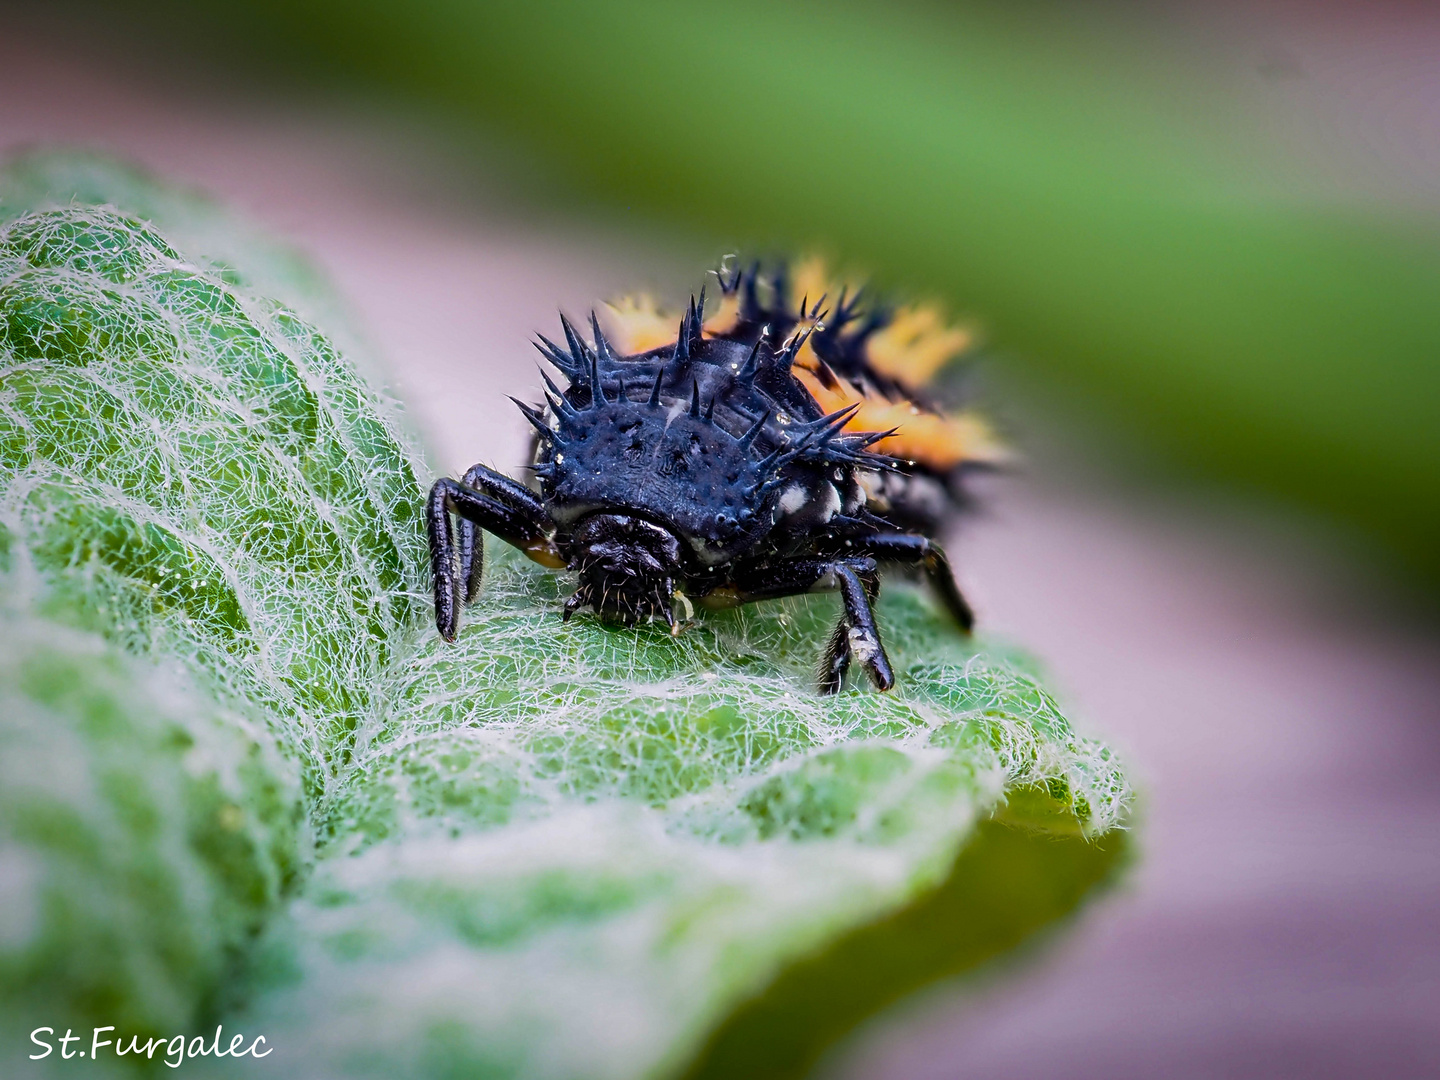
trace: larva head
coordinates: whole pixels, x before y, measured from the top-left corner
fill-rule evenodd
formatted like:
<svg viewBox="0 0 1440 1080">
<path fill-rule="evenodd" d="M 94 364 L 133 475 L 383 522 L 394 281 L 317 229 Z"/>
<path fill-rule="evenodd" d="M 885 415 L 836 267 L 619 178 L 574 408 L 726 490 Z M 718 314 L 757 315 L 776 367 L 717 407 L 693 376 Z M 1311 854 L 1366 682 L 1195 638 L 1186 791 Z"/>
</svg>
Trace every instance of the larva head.
<svg viewBox="0 0 1440 1080">
<path fill-rule="evenodd" d="M 631 514 L 596 512 L 581 519 L 573 533 L 571 564 L 579 573 L 579 586 L 566 605 L 566 617 L 579 607 L 590 606 L 604 619 L 631 625 L 646 619 L 657 619 L 675 627 L 672 600 L 682 575 L 682 553 L 679 541 L 671 531 L 644 518 Z"/>
</svg>

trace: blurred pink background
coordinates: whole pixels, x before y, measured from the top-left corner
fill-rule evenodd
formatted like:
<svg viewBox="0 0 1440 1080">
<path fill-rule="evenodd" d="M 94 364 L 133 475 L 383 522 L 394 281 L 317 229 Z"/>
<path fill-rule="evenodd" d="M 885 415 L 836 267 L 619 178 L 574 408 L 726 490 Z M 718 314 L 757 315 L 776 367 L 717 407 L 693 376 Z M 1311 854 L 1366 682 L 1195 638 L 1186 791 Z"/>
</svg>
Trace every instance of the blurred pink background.
<svg viewBox="0 0 1440 1080">
<path fill-rule="evenodd" d="M 849 1080 L 865 1078 L 1440 1076 L 1440 637 L 1386 606 L 1389 596 L 1296 523 L 1229 500 L 1119 487 L 1059 436 L 1034 446 L 1028 470 L 990 485 L 985 510 L 952 541 L 955 560 L 987 633 L 1022 643 L 1046 662 L 1063 701 L 1083 726 L 1120 746 L 1142 788 L 1137 866 L 1117 891 L 1088 908 L 1074 925 L 1002 972 L 935 988 L 878 1019 L 831 1055 L 820 1072 Z M 574 313 L 625 287 L 699 278 L 703 266 L 644 229 L 548 215 L 472 181 L 478 163 L 455 161 L 402 121 L 343 106 L 267 102 L 217 87 L 187 100 L 163 91 L 163 73 L 128 71 L 68 55 L 24 28 L 0 35 L 0 153 L 39 143 L 112 150 L 168 178 L 204 187 L 307 254 L 333 281 L 369 350 L 385 365 L 444 469 L 458 470 L 479 459 L 509 470 L 520 461 L 524 425 L 504 397 L 533 392 L 532 334 L 553 329 L 557 306 Z M 1301 21 L 1271 29 L 1260 52 L 1275 64 L 1328 47 L 1332 72 L 1286 107 L 1340 118 L 1332 138 L 1346 145 L 1392 100 L 1408 103 L 1397 128 L 1373 128 L 1392 149 L 1356 183 L 1395 184 L 1398 197 L 1424 197 L 1436 164 L 1407 132 L 1440 118 L 1440 97 L 1415 112 L 1440 83 L 1440 36 L 1358 45 Z"/>
</svg>

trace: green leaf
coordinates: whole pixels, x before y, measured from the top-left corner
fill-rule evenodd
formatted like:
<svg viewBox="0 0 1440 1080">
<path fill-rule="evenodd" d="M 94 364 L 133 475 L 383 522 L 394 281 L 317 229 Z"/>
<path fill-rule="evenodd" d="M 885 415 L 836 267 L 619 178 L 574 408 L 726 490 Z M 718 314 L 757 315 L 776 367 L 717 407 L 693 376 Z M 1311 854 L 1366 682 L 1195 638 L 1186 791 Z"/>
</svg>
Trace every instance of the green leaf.
<svg viewBox="0 0 1440 1080">
<path fill-rule="evenodd" d="M 260 721 L 181 674 L 130 658 L 95 634 L 69 629 L 26 609 L 21 583 L 7 574 L 0 606 L 0 1008 L 12 1037 L 42 1024 L 76 1027 L 113 1024 L 145 1036 L 194 1024 L 225 1003 L 226 988 L 244 969 L 248 946 L 302 878 L 309 855 L 309 836 L 294 763 L 282 759 Z"/>
<path fill-rule="evenodd" d="M 233 284 L 205 260 L 186 262 L 148 223 L 112 206 L 70 205 L 21 215 L 0 236 L 0 450 L 5 468 L 2 519 L 54 584 L 53 605 L 131 649 L 184 656 L 236 695 L 263 705 L 317 797 L 334 781 L 360 719 L 378 707 L 379 679 L 423 611 L 415 587 L 423 554 L 416 458 L 385 404 L 329 342 L 290 309 Z"/>
</svg>

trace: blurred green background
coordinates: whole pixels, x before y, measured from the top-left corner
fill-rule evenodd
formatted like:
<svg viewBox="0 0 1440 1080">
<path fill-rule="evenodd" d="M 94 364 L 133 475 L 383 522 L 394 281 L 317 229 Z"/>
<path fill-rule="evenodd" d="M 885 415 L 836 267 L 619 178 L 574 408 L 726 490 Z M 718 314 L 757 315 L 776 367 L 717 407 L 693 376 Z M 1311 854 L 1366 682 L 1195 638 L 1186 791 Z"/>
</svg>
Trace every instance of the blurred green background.
<svg viewBox="0 0 1440 1080">
<path fill-rule="evenodd" d="M 430 113 L 456 145 L 507 145 L 522 152 L 565 200 L 633 212 L 712 245 L 763 249 L 816 245 L 891 284 L 934 294 L 978 320 L 1007 371 L 1074 411 L 1140 468 L 1258 494 L 1379 542 L 1369 548 L 1433 590 L 1440 585 L 1440 222 L 1434 203 L 1327 187 L 1314 164 L 1272 139 L 1248 83 L 1307 75 L 1292 58 L 1242 48 L 1238 67 L 1186 43 L 1185 5 L 1143 6 L 804 3 L 751 0 L 682 5 L 640 0 L 498 4 L 449 0 L 259 0 L 244 4 L 161 5 L 165 21 L 218 56 L 271 73 L 390 96 Z"/>
</svg>

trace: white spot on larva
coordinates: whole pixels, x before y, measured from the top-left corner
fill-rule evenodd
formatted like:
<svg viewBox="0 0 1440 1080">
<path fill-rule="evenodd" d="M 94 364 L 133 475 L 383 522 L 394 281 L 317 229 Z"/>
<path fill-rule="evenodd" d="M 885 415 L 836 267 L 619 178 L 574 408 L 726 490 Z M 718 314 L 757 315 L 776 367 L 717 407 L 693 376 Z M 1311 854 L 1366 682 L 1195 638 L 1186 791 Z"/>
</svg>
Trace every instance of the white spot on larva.
<svg viewBox="0 0 1440 1080">
<path fill-rule="evenodd" d="M 888 508 L 888 502 L 884 495 L 886 484 L 882 474 L 871 471 L 857 472 L 856 477 L 861 496 L 861 507 L 873 502 L 881 512 Z"/>
<path fill-rule="evenodd" d="M 827 483 L 823 486 L 823 490 L 819 498 L 820 504 L 820 522 L 828 522 L 841 508 L 841 498 L 837 489 L 832 485 Z"/>
<path fill-rule="evenodd" d="M 806 493 L 802 485 L 793 483 L 784 490 L 779 501 L 778 506 L 783 514 L 788 515 L 796 513 L 807 501 Z"/>
</svg>

